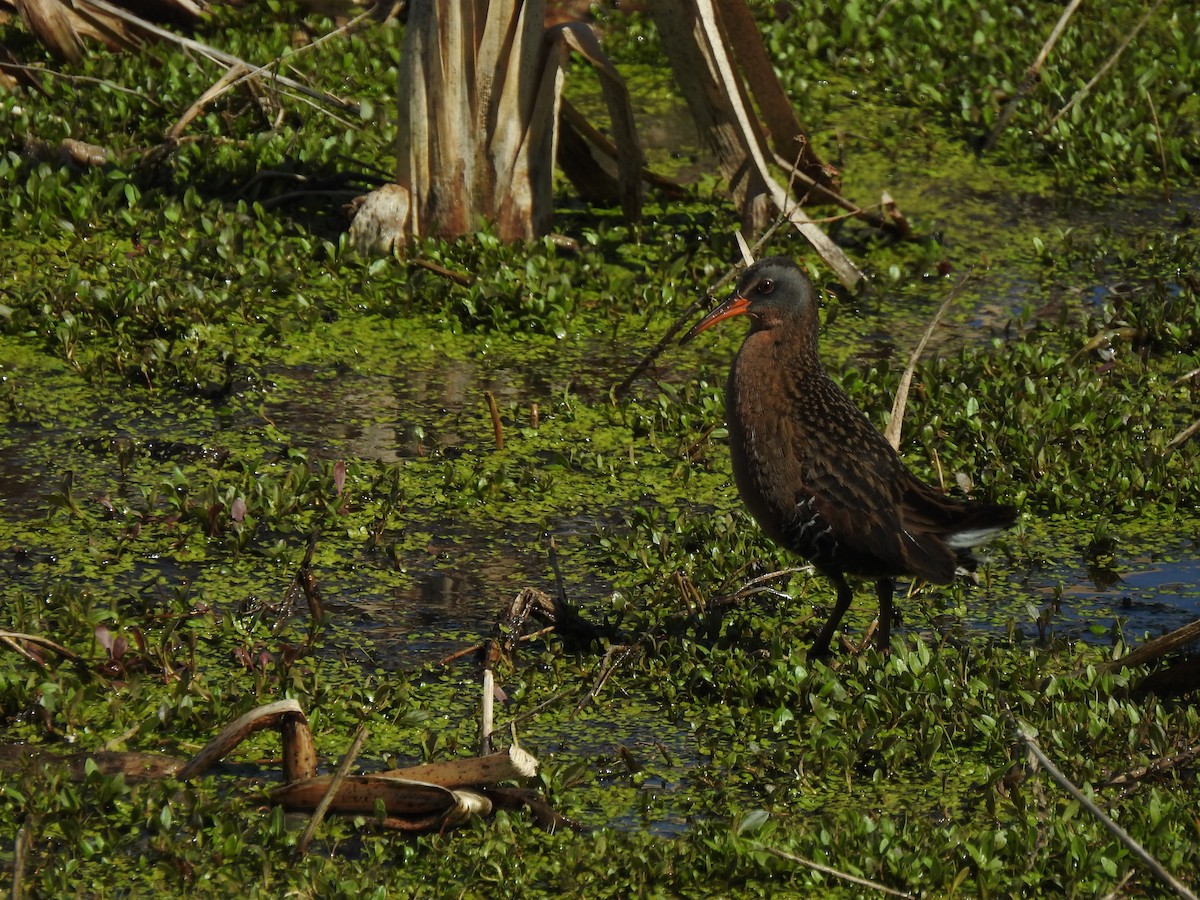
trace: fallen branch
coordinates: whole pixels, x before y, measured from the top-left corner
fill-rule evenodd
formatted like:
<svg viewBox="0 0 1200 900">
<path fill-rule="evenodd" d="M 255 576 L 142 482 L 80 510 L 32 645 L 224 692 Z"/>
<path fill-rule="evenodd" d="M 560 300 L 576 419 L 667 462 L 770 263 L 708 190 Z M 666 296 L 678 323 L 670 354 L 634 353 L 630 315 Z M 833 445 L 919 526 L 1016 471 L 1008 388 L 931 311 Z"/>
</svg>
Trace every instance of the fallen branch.
<svg viewBox="0 0 1200 900">
<path fill-rule="evenodd" d="M 327 811 L 345 814 L 373 814 L 380 803 L 388 816 L 422 818 L 434 814 L 443 814 L 460 806 L 456 791 L 438 785 L 375 774 L 347 774 L 335 783 L 336 775 L 318 776 L 276 788 L 271 793 L 271 800 L 289 810 L 307 811 L 327 801 Z M 469 797 L 462 806 L 470 807 Z"/>
<path fill-rule="evenodd" d="M 0 772 L 40 771 L 43 766 L 65 766 L 67 778 L 78 783 L 95 771 L 136 781 L 174 777 L 183 782 L 203 774 L 255 730 L 278 725 L 283 745 L 284 784 L 270 792 L 271 801 L 288 809 L 314 813 L 297 851 L 302 855 L 328 812 L 371 815 L 382 809 L 382 827 L 412 832 L 442 829 L 491 812 L 493 804 L 483 789 L 496 789 L 497 783 L 536 776 L 538 760 L 518 746 L 487 756 L 427 764 L 374 774 L 354 774 L 350 771 L 368 736 L 365 725 L 360 727 L 336 774 L 317 776 L 317 758 L 307 719 L 297 701 L 288 699 L 250 711 L 229 724 L 189 762 L 157 753 L 94 751 L 63 756 L 26 745 L 0 745 Z M 554 813 L 532 792 L 522 797 L 537 819 L 557 824 Z"/>
<path fill-rule="evenodd" d="M 185 781 L 198 777 L 222 759 L 237 746 L 250 734 L 264 728 L 278 726 L 288 716 L 297 717 L 307 725 L 307 720 L 298 702 L 292 698 L 259 707 L 244 714 L 220 731 L 179 773 L 179 780 Z"/>
<path fill-rule="evenodd" d="M 514 745 L 507 750 L 485 756 L 465 758 L 391 770 L 380 774 L 389 777 L 430 783 L 449 788 L 476 786 L 517 779 L 531 778 L 537 774 L 538 762 L 533 756 L 518 746 Z"/>
<path fill-rule="evenodd" d="M 131 783 L 176 776 L 187 765 L 185 760 L 156 753 L 100 750 L 79 752 L 63 756 L 52 751 L 27 744 L 0 744 L 0 772 L 13 773 L 31 769 L 38 770 L 48 766 L 65 767 L 66 777 L 72 781 L 84 781 L 92 768 L 106 775 L 120 775 Z"/>
</svg>

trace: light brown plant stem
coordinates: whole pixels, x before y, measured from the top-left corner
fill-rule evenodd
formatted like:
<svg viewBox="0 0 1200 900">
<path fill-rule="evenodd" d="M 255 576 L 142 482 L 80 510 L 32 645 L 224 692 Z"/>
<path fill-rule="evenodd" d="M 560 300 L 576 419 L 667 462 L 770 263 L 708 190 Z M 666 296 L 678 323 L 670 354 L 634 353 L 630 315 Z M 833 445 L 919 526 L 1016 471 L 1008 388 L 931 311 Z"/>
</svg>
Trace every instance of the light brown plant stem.
<svg viewBox="0 0 1200 900">
<path fill-rule="evenodd" d="M 1169 872 L 1126 831 L 1105 813 L 1061 772 L 1041 749 L 1033 735 L 1023 724 L 1014 719 L 1018 735 L 1050 777 L 1065 790 L 1103 825 L 1103 827 L 1144 863 L 1155 876 L 1178 896 L 1190 900 L 1197 900 L 1196 895 Z"/>
</svg>

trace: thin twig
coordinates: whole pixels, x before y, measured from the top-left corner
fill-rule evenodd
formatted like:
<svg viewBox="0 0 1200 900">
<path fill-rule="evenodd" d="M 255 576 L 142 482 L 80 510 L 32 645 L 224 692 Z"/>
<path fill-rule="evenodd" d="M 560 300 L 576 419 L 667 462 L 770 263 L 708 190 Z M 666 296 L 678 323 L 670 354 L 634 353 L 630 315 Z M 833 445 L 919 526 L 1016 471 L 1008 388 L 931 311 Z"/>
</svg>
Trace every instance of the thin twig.
<svg viewBox="0 0 1200 900">
<path fill-rule="evenodd" d="M 510 721 L 510 726 L 515 726 L 533 718 L 545 710 L 565 699 L 576 692 L 576 688 L 566 688 L 553 695 L 535 706 L 513 717 Z"/>
<path fill-rule="evenodd" d="M 1125 873 L 1121 879 L 1105 897 L 1104 900 L 1119 900 L 1125 896 L 1125 887 L 1132 879 L 1135 874 L 1136 870 L 1131 869 Z"/>
<path fill-rule="evenodd" d="M 1164 201 L 1171 202 L 1171 189 L 1168 170 L 1168 165 L 1161 125 L 1153 99 L 1147 87 L 1143 91 L 1150 109 L 1155 128 L 1156 143 L 1159 153 L 1163 184 Z"/>
<path fill-rule="evenodd" d="M 1019 721 L 1014 718 L 1016 732 L 1039 763 L 1056 783 L 1065 790 L 1103 825 L 1106 830 L 1142 861 L 1157 878 L 1179 896 L 1188 900 L 1197 900 L 1196 895 L 1169 872 L 1126 831 L 1105 813 L 1061 772 L 1041 749 L 1030 731 Z"/>
<path fill-rule="evenodd" d="M 934 330 L 957 297 L 971 276 L 969 269 L 951 290 L 931 320 L 925 332 L 910 356 L 908 364 L 900 380 L 892 409 L 891 416 L 884 434 L 893 449 L 899 449 L 903 420 L 912 379 L 917 364 Z"/>
<path fill-rule="evenodd" d="M 983 144 L 983 152 L 991 150 L 1011 118 L 1019 102 L 1031 93 L 1040 79 L 1040 71 L 1053 47 L 1065 29 L 1071 16 L 1080 4 L 1082 0 L 1070 0 L 1070 1 L 1035 60 L 1026 71 L 1024 82 L 1001 112 L 994 127 Z"/>
<path fill-rule="evenodd" d="M 209 104 L 228 89 L 234 82 L 240 82 L 249 69 L 241 63 L 236 63 L 227 69 L 218 81 L 207 89 L 183 114 L 165 133 L 165 138 L 170 141 L 178 141 L 191 123 L 203 110 Z"/>
<path fill-rule="evenodd" d="M 1175 386 L 1200 376 L 1200 366 L 1178 377 L 1172 381 L 1172 385 Z"/>
<path fill-rule="evenodd" d="M 576 706 L 569 718 L 573 719 L 598 696 L 603 687 L 622 662 L 633 652 L 637 645 L 615 645 L 609 647 L 601 661 L 599 674 L 588 691 Z"/>
<path fill-rule="evenodd" d="M 790 853 L 758 843 L 751 843 L 755 848 L 764 851 L 782 859 L 799 864 L 819 872 L 862 887 L 866 887 L 883 893 L 890 896 L 906 898 L 913 898 L 917 895 L 906 892 L 898 891 L 883 885 Z"/>
<path fill-rule="evenodd" d="M 462 658 L 481 651 L 490 643 L 492 638 L 455 651 L 439 659 L 437 665 L 448 665 Z M 535 631 L 521 634 L 517 640 L 521 642 L 529 642 L 545 636 L 555 631 L 557 626 L 550 625 Z"/>
<path fill-rule="evenodd" d="M 709 292 L 697 297 L 684 311 L 620 384 L 611 391 L 613 400 L 620 400 L 627 394 L 635 380 L 643 374 L 694 316 L 706 306 L 713 294 Z M 721 282 L 728 279 L 728 274 Z"/>
<path fill-rule="evenodd" d="M 33 661 L 39 661 L 22 646 L 20 642 L 27 642 L 39 645 L 53 650 L 72 662 L 78 662 L 80 657 L 72 651 L 52 640 L 38 635 L 7 631 L 0 631 L 0 641 L 21 653 Z"/>
<path fill-rule="evenodd" d="M 100 85 L 111 91 L 125 93 L 135 96 L 157 107 L 164 106 L 161 102 L 143 91 L 125 86 L 109 80 L 96 77 L 65 73 L 54 69 L 39 65 L 26 65 L 3 61 L 0 65 L 0 70 L 20 71 L 30 75 L 43 75 L 61 79 L 71 82 Z"/>
<path fill-rule="evenodd" d="M 472 277 L 466 274 L 453 271 L 436 263 L 424 259 L 414 258 L 407 261 L 409 265 L 422 268 L 453 281 L 458 284 L 464 286 L 470 286 L 473 281 Z"/>
<path fill-rule="evenodd" d="M 333 776 L 305 831 L 296 848 L 295 855 L 300 858 L 305 855 L 318 827 L 323 820 L 342 783 L 347 776 L 369 735 L 365 720 L 360 725 L 350 746 L 342 762 Z"/>
<path fill-rule="evenodd" d="M 1136 35 L 1142 31 L 1161 5 L 1162 0 L 1157 0 L 1154 4 L 1144 15 L 1087 83 L 1077 91 L 1071 98 L 1048 122 L 1040 132 L 1044 133 L 1051 128 L 1089 93 L 1094 86 L 1111 70 Z"/>
<path fill-rule="evenodd" d="M 1168 449 L 1174 449 L 1188 440 L 1200 430 L 1200 419 L 1197 420 L 1176 434 L 1167 444 Z"/>
<path fill-rule="evenodd" d="M 1150 777 L 1159 775 L 1176 768 L 1190 764 L 1200 755 L 1200 743 L 1184 751 L 1165 757 L 1161 757 L 1155 760 L 1148 765 L 1126 771 L 1109 779 L 1102 787 L 1123 786 Z"/>
</svg>

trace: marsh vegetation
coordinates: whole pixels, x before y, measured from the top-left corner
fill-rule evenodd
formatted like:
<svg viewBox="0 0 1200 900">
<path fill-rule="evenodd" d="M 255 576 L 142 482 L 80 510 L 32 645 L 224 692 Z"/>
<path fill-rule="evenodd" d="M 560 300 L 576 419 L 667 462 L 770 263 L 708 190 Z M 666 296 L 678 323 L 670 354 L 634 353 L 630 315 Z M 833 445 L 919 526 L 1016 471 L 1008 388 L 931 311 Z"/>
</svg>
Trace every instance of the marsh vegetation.
<svg viewBox="0 0 1200 900">
<path fill-rule="evenodd" d="M 169 155 L 158 153 L 163 133 L 221 72 L 166 44 L 64 64 L 44 55 L 14 20 L 0 22 L 0 42 L 37 69 L 40 87 L 0 95 L 0 629 L 52 637 L 84 661 L 0 648 L 0 741 L 65 751 L 131 750 L 189 756 L 234 715 L 283 696 L 298 699 L 313 722 L 319 756 L 333 766 L 363 720 L 372 732 L 359 760 L 380 769 L 475 752 L 478 739 L 478 663 L 442 659 L 493 634 L 499 611 L 524 586 L 563 592 L 601 637 L 528 641 L 497 676 L 505 697 L 496 714 L 542 762 L 537 788 L 556 810 L 592 830 L 546 832 L 517 811 L 422 838 L 383 832 L 370 815 L 329 821 L 306 856 L 293 859 L 300 823 L 264 803 L 278 743 L 255 737 L 223 773 L 185 784 L 27 769 L 0 780 L 0 859 L 30 895 L 585 896 L 858 896 L 862 890 L 788 857 L 809 859 L 902 891 L 937 896 L 1156 894 L 1161 889 L 1132 854 L 1030 761 L 1015 729 L 1023 722 L 1061 769 L 1184 883 L 1200 884 L 1200 718 L 1193 700 L 1138 691 L 1146 671 L 1105 668 L 1128 647 L 1200 616 L 1200 452 L 1186 433 L 1200 410 L 1199 41 L 1191 2 L 1119 2 L 1074 20 L 993 148 L 977 153 L 1061 9 L 1003 2 L 798 3 L 785 21 L 758 9 L 769 52 L 805 124 L 856 198 L 892 194 L 918 238 L 895 242 L 850 219 L 827 226 L 870 278 L 853 296 L 821 272 L 824 362 L 880 427 L 911 348 L 948 290 L 971 274 L 913 385 L 900 452 L 925 480 L 975 487 L 1022 510 L 1017 528 L 993 544 L 978 583 L 914 591 L 886 658 L 869 648 L 810 662 L 805 651 L 832 598 L 822 580 L 800 571 L 730 605 L 718 601 L 754 578 L 796 564 L 759 534 L 731 488 L 721 397 L 736 327 L 702 346 L 670 347 L 620 400 L 611 391 L 684 310 L 738 259 L 735 216 L 681 125 L 648 21 L 602 14 L 606 48 L 640 97 L 650 164 L 694 179 L 686 201 L 652 198 L 638 228 L 560 188 L 554 226 L 574 241 L 504 245 L 483 224 L 469 240 L 418 242 L 407 259 L 361 259 L 347 250 L 342 204 L 392 171 L 394 87 L 403 26 L 392 20 L 302 54 L 293 45 L 333 27 L 320 15 L 276 1 L 214 11 L 199 36 L 249 60 L 288 56 L 292 73 L 359 102 L 356 121 L 275 93 L 232 92 L 210 107 Z M 319 623 L 287 591 L 315 533 L 312 567 L 327 613 Z M 106 164 L 79 167 L 43 153 L 67 137 L 106 147 Z M 1052 119 L 1150 10 L 1148 21 L 1113 67 L 1065 117 Z M 811 260 L 800 240 L 781 233 L 762 251 Z M 567 82 L 582 109 L 598 95 L 584 72 Z M 845 620 L 851 636 L 865 632 L 872 610 L 864 603 Z M 494 396 L 505 440 L 499 449 L 484 392 Z"/>
</svg>

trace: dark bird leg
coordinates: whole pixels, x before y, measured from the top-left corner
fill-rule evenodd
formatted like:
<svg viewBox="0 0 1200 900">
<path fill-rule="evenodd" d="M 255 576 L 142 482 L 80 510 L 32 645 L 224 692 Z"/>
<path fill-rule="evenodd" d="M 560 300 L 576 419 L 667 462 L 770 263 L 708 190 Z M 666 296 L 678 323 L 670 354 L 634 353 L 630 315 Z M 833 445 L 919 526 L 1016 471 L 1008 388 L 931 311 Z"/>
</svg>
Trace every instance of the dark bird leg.
<svg viewBox="0 0 1200 900">
<path fill-rule="evenodd" d="M 893 600 L 895 581 L 891 578 L 881 578 L 876 580 L 876 587 L 879 606 L 879 620 L 877 635 L 877 647 L 881 654 L 887 654 L 890 649 L 890 629 L 893 616 Z"/>
<path fill-rule="evenodd" d="M 841 573 L 828 573 L 829 578 L 836 588 L 837 596 L 835 607 L 814 643 L 809 655 L 812 659 L 826 657 L 834 633 L 843 616 L 851 604 L 853 593 L 851 588 Z"/>
</svg>

